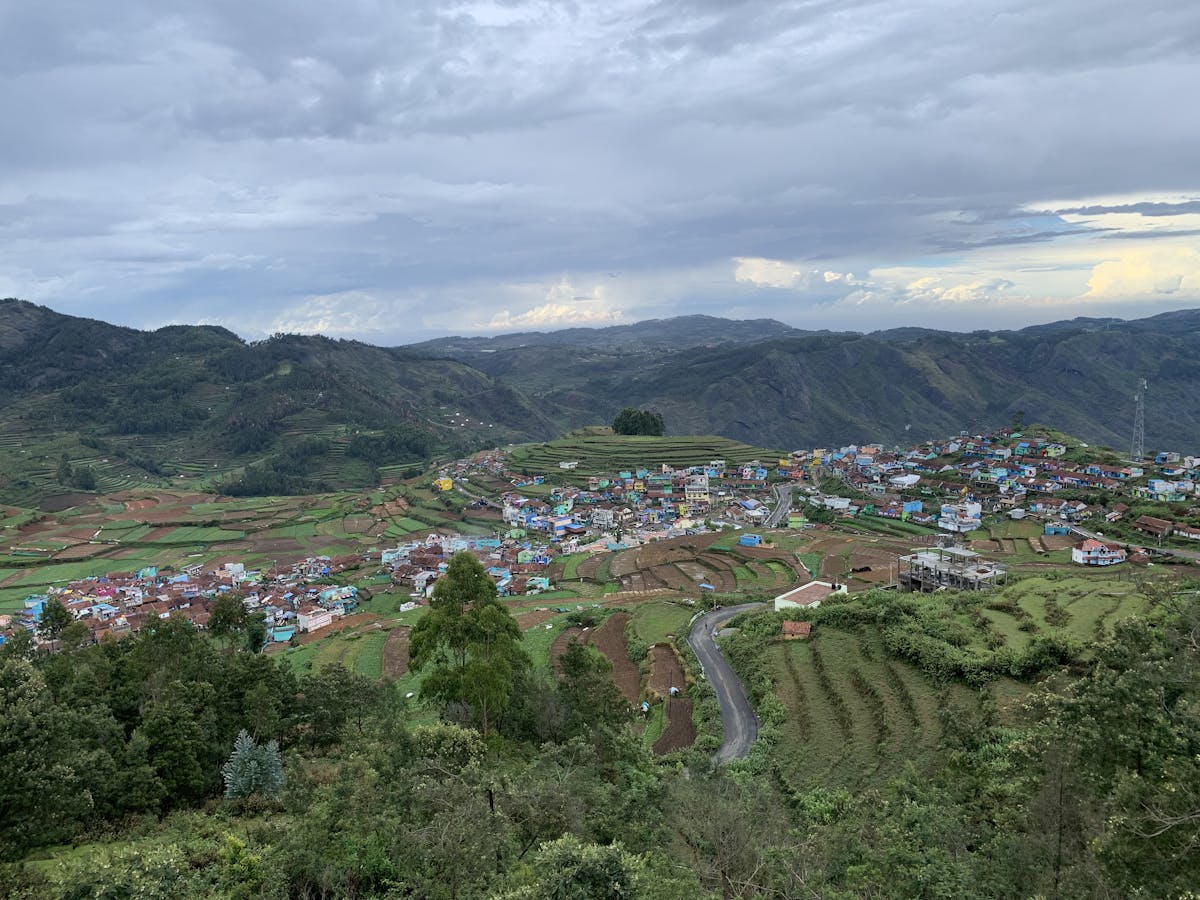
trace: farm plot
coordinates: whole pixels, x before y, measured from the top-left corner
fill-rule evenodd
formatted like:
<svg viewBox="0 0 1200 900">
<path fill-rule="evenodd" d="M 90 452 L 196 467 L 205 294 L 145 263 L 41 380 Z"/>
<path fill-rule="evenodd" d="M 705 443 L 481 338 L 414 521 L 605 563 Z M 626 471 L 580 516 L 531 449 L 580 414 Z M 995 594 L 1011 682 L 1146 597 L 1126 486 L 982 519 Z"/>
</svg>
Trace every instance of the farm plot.
<svg viewBox="0 0 1200 900">
<path fill-rule="evenodd" d="M 648 688 L 653 695 L 664 700 L 666 723 L 662 733 L 652 745 L 653 752 L 660 755 L 690 747 L 695 741 L 696 733 L 693 718 L 693 702 L 685 696 L 670 696 L 670 688 L 676 688 L 679 692 L 686 693 L 687 685 L 683 669 L 673 648 L 666 644 L 656 644 L 651 650 L 651 672 Z"/>
<path fill-rule="evenodd" d="M 591 642 L 613 664 L 612 677 L 622 694 L 631 704 L 637 702 L 640 694 L 640 671 L 629 656 L 625 635 L 625 627 L 630 617 L 629 613 L 622 611 L 609 616 L 603 624 L 592 633 Z"/>
<path fill-rule="evenodd" d="M 389 637 L 387 632 L 381 629 L 363 635 L 357 645 L 357 653 L 353 663 L 354 670 L 359 674 L 372 679 L 381 679 L 383 672 L 383 656 L 385 647 Z"/>
<path fill-rule="evenodd" d="M 693 719 L 693 701 L 686 697 L 670 697 L 665 702 L 666 725 L 661 736 L 652 744 L 652 752 L 661 755 L 691 747 L 696 737 L 696 731 Z"/>
<path fill-rule="evenodd" d="M 649 645 L 654 645 L 667 640 L 672 636 L 683 632 L 695 611 L 690 607 L 665 601 L 655 601 L 638 605 L 634 609 L 632 617 L 632 628 L 638 639 Z"/>
<path fill-rule="evenodd" d="M 397 626 L 391 630 L 383 647 L 382 672 L 382 678 L 389 680 L 394 680 L 402 676 L 408 671 L 409 659 L 409 645 L 410 629 L 405 626 Z"/>
<path fill-rule="evenodd" d="M 976 694 L 958 684 L 941 689 L 912 666 L 887 657 L 878 635 L 870 628 L 854 633 L 821 627 L 809 641 L 777 643 L 766 652 L 778 696 L 789 712 L 782 741 L 785 748 L 794 752 L 786 756 L 787 764 L 797 778 L 827 779 L 847 786 L 875 784 L 891 776 L 906 759 L 931 759 L 941 732 L 940 708 L 948 703 L 973 706 L 979 702 Z"/>
</svg>

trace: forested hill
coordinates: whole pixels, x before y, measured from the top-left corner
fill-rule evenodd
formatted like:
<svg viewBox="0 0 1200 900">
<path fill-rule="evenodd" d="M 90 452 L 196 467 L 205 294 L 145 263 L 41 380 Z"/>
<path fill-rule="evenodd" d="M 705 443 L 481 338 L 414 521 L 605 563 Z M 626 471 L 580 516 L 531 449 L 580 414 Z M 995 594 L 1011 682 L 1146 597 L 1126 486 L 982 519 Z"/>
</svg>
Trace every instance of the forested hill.
<svg viewBox="0 0 1200 900">
<path fill-rule="evenodd" d="M 285 335 L 250 344 L 225 329 L 176 325 L 148 333 L 64 315 L 20 301 L 0 301 L 0 451 L 10 463 L 0 467 L 0 495 L 15 503 L 54 489 L 52 473 L 60 452 L 97 468 L 100 489 L 114 489 L 127 480 L 213 475 L 224 490 L 279 493 L 378 483 L 378 467 L 422 462 L 432 455 L 551 436 L 556 425 L 509 386 L 468 365 L 446 359 L 431 359 L 405 348 L 391 349 L 315 336 Z"/>
<path fill-rule="evenodd" d="M 739 322 L 695 316 L 607 328 L 443 341 L 390 349 L 314 336 L 285 335 L 250 344 L 222 327 L 174 326 L 146 332 L 70 316 L 14 299 L 0 302 L 0 497 L 15 503 L 51 489 L 58 455 L 95 458 L 100 489 L 113 489 L 135 476 L 171 478 L 207 473 L 221 489 L 282 492 L 374 483 L 381 467 L 411 465 L 435 455 L 516 441 L 541 440 L 572 427 L 609 421 L 625 406 L 659 410 L 671 434 L 706 433 L 787 448 L 870 440 L 898 443 L 1005 425 L 1018 411 L 1094 442 L 1123 448 L 1129 443 L 1135 387 L 1143 376 L 1150 382 L 1146 416 L 1147 446 L 1189 449 L 1200 429 L 1200 309 L 1136 320 L 1082 319 L 1012 331 L 959 333 L 910 328 L 866 334 L 800 331 L 770 320 Z"/>
<path fill-rule="evenodd" d="M 1200 433 L 1200 310 L 1187 310 L 1129 322 L 1113 319 L 1078 319 L 1012 331 L 960 333 L 908 328 L 865 334 L 783 330 L 768 339 L 652 349 L 614 348 L 607 344 L 555 346 L 551 334 L 517 347 L 469 352 L 458 344 L 454 355 L 543 402 L 543 406 L 563 427 L 609 420 L 626 405 L 640 405 L 661 411 L 671 434 L 713 433 L 768 446 L 799 447 L 867 440 L 906 443 L 968 429 L 982 430 L 1004 425 L 1020 410 L 1027 419 L 1052 423 L 1091 442 L 1125 448 L 1130 440 L 1137 380 L 1149 380 L 1145 432 L 1149 446 L 1184 448 Z M 674 320 L 644 324 L 655 333 L 670 332 Z"/>
</svg>

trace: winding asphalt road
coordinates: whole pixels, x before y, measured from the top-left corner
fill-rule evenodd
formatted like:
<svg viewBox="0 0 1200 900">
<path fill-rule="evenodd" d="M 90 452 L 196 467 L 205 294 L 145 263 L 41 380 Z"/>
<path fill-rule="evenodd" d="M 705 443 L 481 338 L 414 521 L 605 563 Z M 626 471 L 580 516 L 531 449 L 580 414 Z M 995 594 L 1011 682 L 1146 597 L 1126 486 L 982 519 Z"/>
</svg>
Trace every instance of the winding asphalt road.
<svg viewBox="0 0 1200 900">
<path fill-rule="evenodd" d="M 772 492 L 776 500 L 776 507 L 764 523 L 767 528 L 779 527 L 791 509 L 792 501 L 792 483 L 778 484 L 772 487 Z"/>
<path fill-rule="evenodd" d="M 688 642 L 700 662 L 703 671 L 716 692 L 724 729 L 724 741 L 713 759 L 714 764 L 746 757 L 758 731 L 759 723 L 741 682 L 715 644 L 714 633 L 722 624 L 740 613 L 761 607 L 762 603 L 750 603 L 712 611 L 701 616 L 694 623 L 688 635 Z"/>
</svg>

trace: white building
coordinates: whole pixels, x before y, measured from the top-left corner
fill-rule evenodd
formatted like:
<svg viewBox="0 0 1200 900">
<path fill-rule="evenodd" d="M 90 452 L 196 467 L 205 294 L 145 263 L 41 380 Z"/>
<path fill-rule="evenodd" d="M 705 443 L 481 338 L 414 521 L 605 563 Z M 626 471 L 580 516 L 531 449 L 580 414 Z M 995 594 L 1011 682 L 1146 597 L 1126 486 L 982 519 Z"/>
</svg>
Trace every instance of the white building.
<svg viewBox="0 0 1200 900">
<path fill-rule="evenodd" d="M 967 502 L 956 504 L 942 504 L 938 521 L 938 528 L 956 533 L 965 533 L 981 527 L 982 507 L 980 503 Z"/>
<path fill-rule="evenodd" d="M 818 581 L 813 581 L 775 597 L 774 606 L 776 612 L 786 609 L 799 608 L 817 608 L 822 601 L 831 595 L 848 593 L 847 585 Z"/>
</svg>

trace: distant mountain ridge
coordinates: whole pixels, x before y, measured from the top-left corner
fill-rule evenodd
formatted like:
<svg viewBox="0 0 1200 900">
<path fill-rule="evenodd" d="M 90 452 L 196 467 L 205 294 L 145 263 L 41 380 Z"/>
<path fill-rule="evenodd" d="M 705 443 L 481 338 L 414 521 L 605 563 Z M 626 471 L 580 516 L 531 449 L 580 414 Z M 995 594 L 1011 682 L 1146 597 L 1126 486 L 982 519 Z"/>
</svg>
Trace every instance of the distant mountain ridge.
<svg viewBox="0 0 1200 900">
<path fill-rule="evenodd" d="M 390 349 L 318 336 L 283 335 L 253 344 L 214 326 L 172 326 L 148 332 L 65 315 L 20 300 L 0 300 L 0 460 L 0 498 L 49 491 L 57 452 L 78 455 L 91 446 L 105 487 L 126 483 L 119 479 L 211 475 L 210 484 L 226 484 L 254 465 L 266 485 L 368 485 L 384 467 L 506 442 L 542 440 L 579 425 L 607 422 L 624 406 L 637 405 L 662 411 L 670 434 L 717 434 L 759 445 L 784 447 L 827 446 L 868 439 L 894 444 L 1005 425 L 1017 414 L 1122 450 L 1129 445 L 1137 380 L 1147 378 L 1147 446 L 1195 452 L 1200 441 L 1200 308 L 1134 320 L 1078 319 L 1008 331 L 943 332 L 924 328 L 896 328 L 869 334 L 803 331 L 769 319 L 736 321 L 698 315 L 590 329 L 477 338 L 448 338 Z"/>
<path fill-rule="evenodd" d="M 548 332 L 518 332 L 486 337 L 449 337 L 435 339 L 406 346 L 417 351 L 453 355 L 463 353 L 488 352 L 545 346 L 573 346 L 597 349 L 620 349 L 681 348 L 728 343 L 747 343 L 804 332 L 772 319 L 732 320 L 704 315 L 690 315 L 664 319 L 643 320 L 633 323 L 591 328 L 571 328 Z"/>
</svg>

